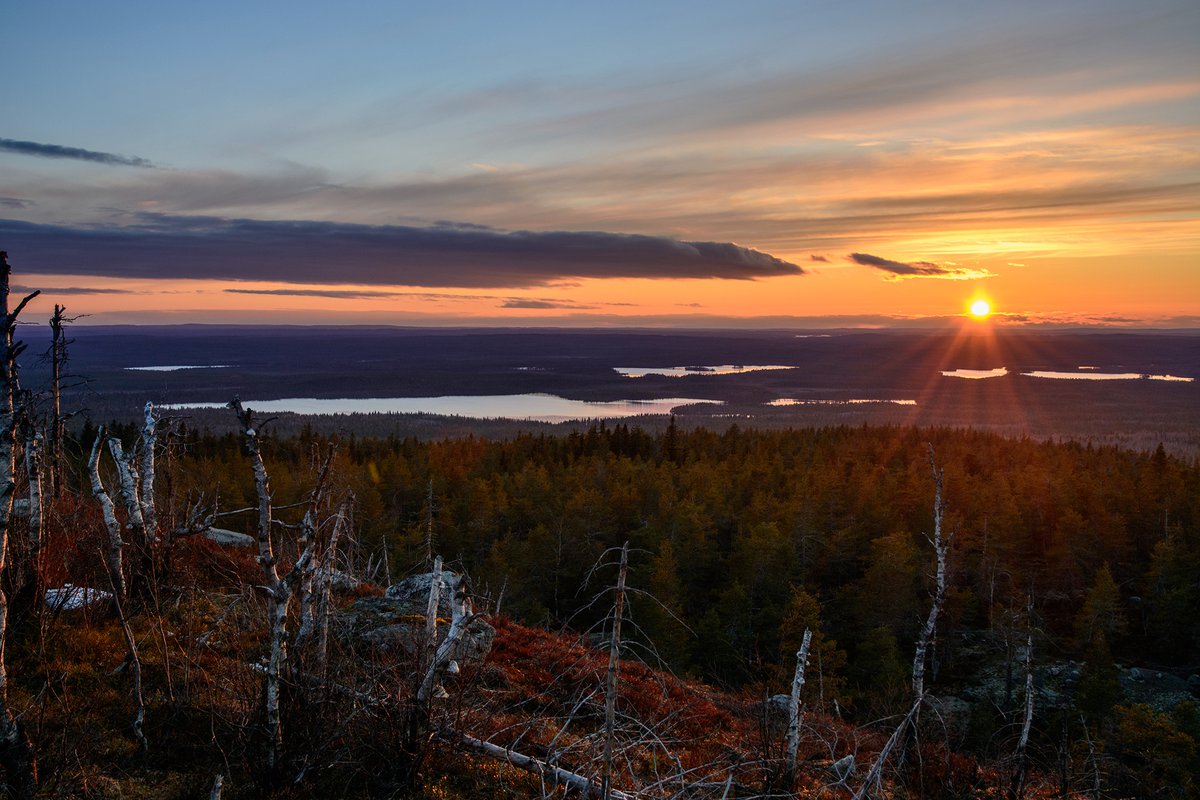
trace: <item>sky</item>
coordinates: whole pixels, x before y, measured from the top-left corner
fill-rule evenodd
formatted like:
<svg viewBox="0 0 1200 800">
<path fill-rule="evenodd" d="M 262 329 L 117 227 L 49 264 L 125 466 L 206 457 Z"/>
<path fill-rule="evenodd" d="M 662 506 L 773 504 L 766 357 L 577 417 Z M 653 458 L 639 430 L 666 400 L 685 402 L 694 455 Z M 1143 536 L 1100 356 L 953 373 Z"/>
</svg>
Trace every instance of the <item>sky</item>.
<svg viewBox="0 0 1200 800">
<path fill-rule="evenodd" d="M 42 314 L 56 301 L 92 323 L 236 322 L 350 324 L 823 327 L 955 324 L 975 299 L 987 298 L 996 312 L 987 324 L 1200 327 L 1200 5 L 1193 0 L 1007 2 L 520 2 L 62 2 L 43 0 L 4 8 L 0 71 L 0 249 L 8 251 L 17 290 L 43 290 L 28 312 Z"/>
</svg>

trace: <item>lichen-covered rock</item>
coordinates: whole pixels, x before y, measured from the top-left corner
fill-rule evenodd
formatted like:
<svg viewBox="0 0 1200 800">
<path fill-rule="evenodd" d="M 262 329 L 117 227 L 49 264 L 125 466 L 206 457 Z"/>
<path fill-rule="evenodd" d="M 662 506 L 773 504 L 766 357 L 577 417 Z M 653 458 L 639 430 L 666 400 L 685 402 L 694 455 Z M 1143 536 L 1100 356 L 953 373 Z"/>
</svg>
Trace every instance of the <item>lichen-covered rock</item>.
<svg viewBox="0 0 1200 800">
<path fill-rule="evenodd" d="M 218 544 L 229 546 L 246 547 L 253 547 L 256 543 L 254 537 L 241 533 L 225 529 L 213 527 L 209 527 L 204 532 L 204 537 Z"/>
<path fill-rule="evenodd" d="M 424 635 L 430 588 L 434 573 L 413 576 L 389 587 L 384 596 L 360 598 L 339 614 L 339 626 L 347 640 L 360 642 L 383 652 L 400 650 L 413 655 L 421 645 Z M 449 656 L 458 663 L 484 660 L 490 651 L 495 638 L 495 629 L 482 618 L 476 617 L 468 623 L 460 640 Z M 453 612 L 451 587 L 458 583 L 458 575 L 445 570 L 438 608 L 438 644 L 443 641 L 450 627 Z"/>
</svg>

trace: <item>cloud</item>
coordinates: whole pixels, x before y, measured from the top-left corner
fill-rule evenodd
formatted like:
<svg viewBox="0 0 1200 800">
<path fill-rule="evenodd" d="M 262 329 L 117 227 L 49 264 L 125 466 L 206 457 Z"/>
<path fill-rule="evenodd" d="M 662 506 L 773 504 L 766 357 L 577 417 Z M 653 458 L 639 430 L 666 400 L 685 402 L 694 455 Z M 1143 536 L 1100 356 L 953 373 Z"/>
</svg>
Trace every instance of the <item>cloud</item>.
<svg viewBox="0 0 1200 800">
<path fill-rule="evenodd" d="M 144 158 L 133 156 L 127 156 L 66 146 L 28 141 L 0 138 L 0 151 L 45 158 L 70 159 L 111 165 L 149 168 L 155 166 L 152 162 Z"/>
<path fill-rule="evenodd" d="M 810 254 L 810 260 L 814 262 L 824 263 L 828 263 L 830 261 L 826 256 L 814 254 Z"/>
<path fill-rule="evenodd" d="M 365 290 L 302 289 L 255 289 L 227 288 L 222 291 L 229 293 L 255 295 L 278 296 L 317 297 L 336 299 L 359 299 L 390 298 L 401 296 L 403 293 L 385 291 Z"/>
<path fill-rule="evenodd" d="M 729 242 L 684 241 L 658 236 L 591 231 L 507 231 L 471 226 L 433 226 L 368 225 L 305 220 L 287 221 L 139 214 L 132 225 L 61 226 L 0 219 L 0 234 L 11 251 L 22 253 L 22 268 L 33 273 L 96 275 L 121 278 L 179 278 L 271 281 L 314 284 L 345 283 L 442 287 L 523 287 L 548 285 L 564 278 L 711 278 L 750 280 L 764 277 L 805 274 L 804 268 L 761 251 Z"/>
<path fill-rule="evenodd" d="M 40 288 L 14 285 L 10 287 L 11 292 L 23 294 L 39 291 L 46 297 L 52 297 L 60 295 L 98 295 L 121 294 L 141 294 L 142 292 L 124 289 L 87 287 L 54 287 Z"/>
<path fill-rule="evenodd" d="M 13 197 L 0 197 L 0 206 L 10 208 L 19 209 L 23 209 L 31 207 L 35 205 L 32 201 L 25 199 Z"/>
<path fill-rule="evenodd" d="M 569 301 L 563 301 L 517 298 L 512 298 L 504 302 L 501 307 L 513 309 L 566 309 L 573 310 L 594 308 L 594 306 L 579 305 Z"/>
<path fill-rule="evenodd" d="M 986 270 L 966 268 L 950 264 L 942 265 L 924 261 L 912 262 L 900 262 L 865 253 L 851 253 L 847 258 L 854 263 L 879 269 L 889 273 L 893 281 L 913 277 L 926 277 L 962 280 L 991 277 L 992 273 Z"/>
</svg>

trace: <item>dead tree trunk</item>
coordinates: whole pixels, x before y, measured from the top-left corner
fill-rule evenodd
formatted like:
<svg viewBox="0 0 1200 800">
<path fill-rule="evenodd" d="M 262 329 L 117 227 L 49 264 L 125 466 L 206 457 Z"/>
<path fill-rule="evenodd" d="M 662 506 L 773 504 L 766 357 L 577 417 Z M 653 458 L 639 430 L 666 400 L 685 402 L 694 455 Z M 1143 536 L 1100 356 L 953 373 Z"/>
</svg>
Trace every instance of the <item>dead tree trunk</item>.
<svg viewBox="0 0 1200 800">
<path fill-rule="evenodd" d="M 881 786 L 883 770 L 892 752 L 918 724 L 921 708 L 926 700 L 924 678 L 927 653 L 934 641 L 937 622 L 944 601 L 946 589 L 946 563 L 948 548 L 948 537 L 943 537 L 942 528 L 944 511 L 943 490 L 943 472 L 937 467 L 932 445 L 929 445 L 929 456 L 935 482 L 934 533 L 930 540 L 934 547 L 937 561 L 935 591 L 932 605 L 916 645 L 912 676 L 913 698 L 911 706 L 871 766 L 863 783 L 854 796 L 854 800 L 863 800 L 872 789 Z"/>
<path fill-rule="evenodd" d="M 25 467 L 28 483 L 29 514 L 28 519 L 28 550 L 22 594 L 32 599 L 31 606 L 39 609 L 44 600 L 44 589 L 42 577 L 42 555 L 45 499 L 44 492 L 43 437 L 35 426 L 27 424 L 25 442 Z"/>
<path fill-rule="evenodd" d="M 18 387 L 17 358 L 24 349 L 24 345 L 14 342 L 14 333 L 19 313 L 39 292 L 28 295 L 10 312 L 9 307 L 9 286 L 11 271 L 6 252 L 0 252 L 0 312 L 3 322 L 3 351 L 0 355 L 0 578 L 5 574 L 9 551 L 8 544 L 14 499 L 16 463 L 16 410 L 14 402 Z M 8 704 L 8 677 L 4 652 L 8 633 L 8 600 L 0 584 L 0 765 L 5 773 L 8 795 L 14 798 L 31 798 L 37 787 L 37 763 L 30 743 Z"/>
<path fill-rule="evenodd" d="M 802 718 L 801 713 L 800 696 L 805 680 L 805 673 L 812 636 L 811 630 L 806 627 L 803 636 L 801 646 L 796 655 L 797 662 L 789 700 L 789 722 L 787 734 L 787 759 L 785 773 L 785 788 L 790 789 L 794 784 Z"/>
<path fill-rule="evenodd" d="M 1031 596 L 1027 606 L 1028 627 L 1025 660 L 1025 697 L 1022 729 L 1015 751 L 1015 769 L 1009 794 L 1011 800 L 1023 800 L 1025 793 L 1025 783 L 1027 771 L 1027 747 L 1032 724 L 1034 709 L 1033 635 L 1033 604 Z"/>
<path fill-rule="evenodd" d="M 280 576 L 272 539 L 272 506 L 269 479 L 262 456 L 252 410 L 244 408 L 236 397 L 228 405 L 237 415 L 254 476 L 258 504 L 257 541 L 258 553 L 257 560 L 264 574 L 271 633 L 270 655 L 267 666 L 264 708 L 268 742 L 267 753 L 267 767 L 273 772 L 278 768 L 283 739 L 280 708 L 282 675 L 287 657 L 286 629 L 288 608 L 291 592 Z"/>
<path fill-rule="evenodd" d="M 108 547 L 106 555 L 107 568 L 116 598 L 120 601 L 125 600 L 127 593 L 123 563 L 123 549 L 124 545 L 120 523 L 116 517 L 114 505 L 102 482 L 99 467 L 99 461 L 102 443 L 107 436 L 103 425 L 97 432 L 88 463 L 92 491 L 93 495 L 100 505 L 108 536 Z"/>
<path fill-rule="evenodd" d="M 50 353 L 52 373 L 52 414 L 49 446 L 50 474 L 53 497 L 58 500 L 63 485 L 64 459 L 63 452 L 65 433 L 65 420 L 62 413 L 61 395 L 63 372 L 66 362 L 68 341 L 65 336 L 65 324 L 70 321 L 64 314 L 66 307 L 56 304 L 50 323 L 52 338 Z"/>
<path fill-rule="evenodd" d="M 157 539 L 158 521 L 155 499 L 155 483 L 157 440 L 157 427 L 160 420 L 156 414 L 152 403 L 147 402 L 144 408 L 144 420 L 138 457 L 140 472 L 140 484 L 138 488 L 138 499 L 145 532 L 150 539 Z M 156 544 L 152 541 L 147 541 L 148 546 Z"/>
<path fill-rule="evenodd" d="M 619 683 L 620 667 L 621 632 L 626 597 L 626 582 L 628 567 L 628 541 L 622 546 L 614 603 L 614 618 L 609 651 L 609 662 L 606 680 L 606 690 L 603 769 L 601 784 L 601 795 L 604 800 L 610 800 L 612 793 L 612 779 L 613 749 L 615 733 L 615 710 Z"/>
</svg>

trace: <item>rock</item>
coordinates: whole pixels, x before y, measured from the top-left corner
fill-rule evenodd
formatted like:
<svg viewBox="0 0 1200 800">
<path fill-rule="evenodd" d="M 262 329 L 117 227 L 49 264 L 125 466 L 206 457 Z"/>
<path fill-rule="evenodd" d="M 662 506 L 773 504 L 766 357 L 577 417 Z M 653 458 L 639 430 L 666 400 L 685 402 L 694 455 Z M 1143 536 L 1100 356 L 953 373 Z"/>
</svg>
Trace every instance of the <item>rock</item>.
<svg viewBox="0 0 1200 800">
<path fill-rule="evenodd" d="M 332 571 L 330 585 L 334 591 L 352 591 L 359 588 L 362 584 L 361 580 L 348 573 L 336 569 Z"/>
<path fill-rule="evenodd" d="M 255 537 L 225 529 L 212 527 L 205 530 L 203 535 L 208 539 L 218 544 L 230 546 L 245 547 L 254 547 L 256 543 Z"/>
<path fill-rule="evenodd" d="M 92 588 L 77 586 L 67 582 L 62 587 L 47 589 L 45 596 L 45 604 L 48 609 L 53 611 L 81 609 L 88 606 L 111 601 L 113 595 L 109 592 Z"/>
<path fill-rule="evenodd" d="M 970 722 L 972 710 L 972 704 L 956 696 L 939 696 L 929 695 L 927 699 L 928 706 L 933 713 L 930 717 L 937 723 L 944 727 L 948 739 L 952 742 L 960 742 L 965 738 Z"/>
<path fill-rule="evenodd" d="M 427 609 L 429 596 L 434 573 L 430 572 L 411 576 L 386 588 L 385 597 L 403 604 L 408 609 L 408 613 L 424 615 Z M 454 573 L 444 569 L 441 574 L 442 580 L 442 590 L 439 596 L 438 613 L 440 617 L 452 617 L 452 598 L 447 588 L 459 577 Z"/>
<path fill-rule="evenodd" d="M 359 641 L 385 652 L 399 648 L 411 655 L 420 647 L 424 635 L 430 587 L 434 573 L 426 573 L 408 578 L 388 588 L 384 596 L 360 598 L 338 615 L 338 622 L 344 636 L 351 641 Z M 490 651 L 495 638 L 495 629 L 483 619 L 477 617 L 468 623 L 460 640 L 450 654 L 450 659 L 458 663 L 483 661 Z M 446 587 L 460 580 L 455 573 L 444 571 L 442 575 L 444 583 L 438 606 L 438 642 L 443 641 L 450 627 L 449 618 L 453 616 L 451 591 Z"/>
<path fill-rule="evenodd" d="M 776 694 L 763 701 L 763 706 L 768 714 L 776 714 L 786 719 L 789 715 L 790 709 L 790 695 L 784 694 Z"/>
<path fill-rule="evenodd" d="M 839 783 L 845 783 L 854 773 L 856 767 L 854 755 L 848 755 L 830 764 L 828 770 Z"/>
</svg>

